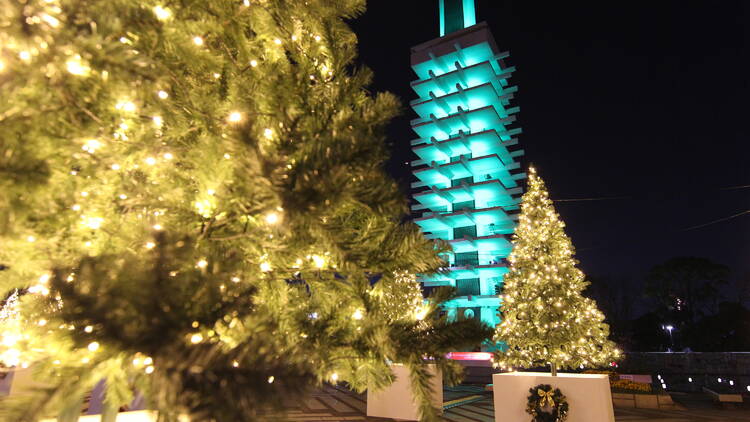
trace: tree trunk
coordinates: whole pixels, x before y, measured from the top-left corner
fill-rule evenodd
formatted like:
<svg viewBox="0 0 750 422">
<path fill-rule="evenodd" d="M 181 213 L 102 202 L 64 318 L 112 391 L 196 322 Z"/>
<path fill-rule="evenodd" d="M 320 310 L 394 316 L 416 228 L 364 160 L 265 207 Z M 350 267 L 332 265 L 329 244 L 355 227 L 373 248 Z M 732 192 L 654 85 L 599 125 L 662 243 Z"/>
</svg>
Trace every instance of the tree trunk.
<svg viewBox="0 0 750 422">
<path fill-rule="evenodd" d="M 557 371 L 556 362 L 551 362 L 551 375 L 553 376 L 557 376 Z"/>
</svg>

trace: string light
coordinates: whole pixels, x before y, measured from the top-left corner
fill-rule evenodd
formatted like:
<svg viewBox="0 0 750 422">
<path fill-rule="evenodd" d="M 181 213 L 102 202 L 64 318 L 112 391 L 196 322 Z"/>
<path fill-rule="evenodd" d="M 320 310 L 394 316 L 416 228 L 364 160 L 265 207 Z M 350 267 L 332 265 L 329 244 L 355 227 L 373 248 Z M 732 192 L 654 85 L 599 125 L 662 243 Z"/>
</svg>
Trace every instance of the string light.
<svg viewBox="0 0 750 422">
<path fill-rule="evenodd" d="M 124 100 L 119 102 L 115 105 L 115 109 L 131 113 L 136 111 L 136 106 L 132 101 L 126 100 Z M 121 124 L 121 128 L 126 129 L 127 129 L 127 125 L 123 128 Z"/>
<path fill-rule="evenodd" d="M 173 154 L 169 153 L 166 153 L 162 156 L 167 160 L 172 160 L 174 158 Z"/>
<path fill-rule="evenodd" d="M 257 67 L 258 65 L 258 64 L 257 60 L 254 59 L 250 61 L 251 68 L 252 67 Z"/>
<path fill-rule="evenodd" d="M 112 164 L 111 167 L 112 170 L 117 171 L 121 169 L 121 166 L 118 164 Z"/>
<path fill-rule="evenodd" d="M 268 383 L 271 384 L 274 382 L 275 378 L 274 376 L 269 376 L 268 379 Z"/>
<path fill-rule="evenodd" d="M 154 116 L 152 119 L 153 122 L 156 127 L 162 127 L 163 125 L 163 118 L 160 116 Z"/>
<path fill-rule="evenodd" d="M 197 261 L 197 267 L 202 269 L 206 268 L 208 264 L 206 260 L 204 259 Z"/>
<path fill-rule="evenodd" d="M 149 165 L 155 165 L 157 162 L 157 160 L 153 157 L 147 157 L 144 161 Z"/>
<path fill-rule="evenodd" d="M 153 8 L 154 15 L 155 14 L 158 20 L 166 20 L 170 18 L 172 14 L 169 10 L 165 8 L 160 5 L 158 5 Z"/>
<path fill-rule="evenodd" d="M 242 113 L 238 112 L 239 111 L 235 111 L 230 113 L 227 119 L 230 123 L 237 123 L 241 121 L 242 121 L 243 117 Z"/>
<path fill-rule="evenodd" d="M 265 215 L 265 221 L 269 224 L 273 225 L 278 223 L 280 219 L 279 214 L 275 212 L 271 212 Z"/>
<path fill-rule="evenodd" d="M 282 43 L 282 42 L 279 38 L 275 38 L 274 41 L 275 44 L 277 45 L 281 45 Z"/>
<path fill-rule="evenodd" d="M 358 309 L 352 314 L 352 318 L 356 320 L 360 320 L 363 319 L 363 314 L 361 310 L 359 309 Z"/>
<path fill-rule="evenodd" d="M 92 333 L 93 331 L 93 326 L 89 326 L 91 325 L 84 327 L 84 331 L 87 333 Z"/>
<path fill-rule="evenodd" d="M 262 272 L 268 272 L 272 271 L 272 268 L 270 263 L 266 262 L 262 262 L 260 265 L 260 268 Z"/>
<path fill-rule="evenodd" d="M 264 135 L 266 139 L 272 139 L 273 135 L 273 130 L 269 128 L 266 128 L 264 131 Z"/>
<path fill-rule="evenodd" d="M 166 91 L 162 90 L 159 90 L 157 94 L 160 99 L 166 99 L 170 96 L 169 95 Z"/>
<path fill-rule="evenodd" d="M 324 267 L 325 265 L 325 259 L 322 257 L 318 255 L 313 255 L 312 258 L 313 261 L 315 266 L 320 269 Z"/>
<path fill-rule="evenodd" d="M 68 72 L 74 75 L 79 76 L 85 76 L 90 72 L 90 68 L 86 66 L 82 63 L 80 55 L 77 55 L 70 59 L 66 63 L 66 68 Z"/>
<path fill-rule="evenodd" d="M 152 249 L 157 245 L 153 242 L 147 242 L 145 245 L 146 249 Z"/>
<path fill-rule="evenodd" d="M 144 371 L 145 371 L 146 374 L 150 374 L 154 372 L 154 366 L 147 366 Z"/>
<path fill-rule="evenodd" d="M 204 43 L 204 42 L 203 38 L 199 36 L 195 36 L 192 40 L 194 44 L 198 46 L 202 46 Z"/>
<path fill-rule="evenodd" d="M 203 341 L 203 336 L 199 333 L 195 333 L 197 334 L 193 334 L 190 339 L 191 343 L 196 344 L 197 344 Z"/>
<path fill-rule="evenodd" d="M 31 53 L 27 51 L 20 51 L 19 54 L 19 58 L 24 61 L 30 61 L 31 59 Z"/>
<path fill-rule="evenodd" d="M 97 149 L 101 148 L 102 145 L 101 142 L 95 139 L 91 139 L 86 141 L 82 147 L 83 150 L 90 153 L 95 153 Z"/>
<path fill-rule="evenodd" d="M 87 347 L 89 351 L 94 352 L 98 350 L 100 346 L 99 343 L 94 341 L 94 342 L 89 343 L 88 347 Z"/>
</svg>

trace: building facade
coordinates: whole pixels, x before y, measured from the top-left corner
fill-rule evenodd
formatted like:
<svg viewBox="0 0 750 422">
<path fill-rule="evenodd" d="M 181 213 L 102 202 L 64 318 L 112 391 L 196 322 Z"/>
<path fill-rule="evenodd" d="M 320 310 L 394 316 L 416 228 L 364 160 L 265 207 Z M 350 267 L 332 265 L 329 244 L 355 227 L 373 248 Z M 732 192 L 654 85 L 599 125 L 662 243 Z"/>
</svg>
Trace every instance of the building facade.
<svg viewBox="0 0 750 422">
<path fill-rule="evenodd" d="M 448 265 L 443 273 L 419 279 L 425 288 L 448 285 L 456 287 L 459 296 L 446 305 L 449 316 L 455 319 L 477 318 L 492 326 L 498 323 L 499 292 L 507 269 L 506 259 L 511 249 L 510 239 L 517 221 L 524 174 L 519 159 L 523 154 L 516 137 L 522 130 L 513 126 L 519 109 L 511 104 L 517 88 L 508 81 L 516 68 L 505 65 L 509 53 L 499 50 L 487 24 L 476 24 L 474 0 L 440 0 L 440 37 L 414 47 L 411 51 L 411 65 L 418 79 L 410 84 L 418 97 L 410 103 L 419 117 L 410 123 L 418 138 L 410 141 L 417 159 L 411 162 L 415 179 L 412 208 L 416 221 L 428 238 L 446 240 L 453 250 L 444 257 Z"/>
</svg>

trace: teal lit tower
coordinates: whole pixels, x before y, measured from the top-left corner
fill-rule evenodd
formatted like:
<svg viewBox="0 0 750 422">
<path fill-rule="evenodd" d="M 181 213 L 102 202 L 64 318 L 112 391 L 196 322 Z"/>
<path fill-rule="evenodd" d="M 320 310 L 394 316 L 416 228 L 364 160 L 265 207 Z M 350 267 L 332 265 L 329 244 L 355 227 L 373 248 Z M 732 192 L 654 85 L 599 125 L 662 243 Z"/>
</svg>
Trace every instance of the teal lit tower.
<svg viewBox="0 0 750 422">
<path fill-rule="evenodd" d="M 486 23 L 476 24 L 474 0 L 439 0 L 441 37 L 413 47 L 411 53 L 411 65 L 418 79 L 410 84 L 418 97 L 410 104 L 419 117 L 410 123 L 418 137 L 410 142 L 418 159 L 411 161 L 415 178 L 412 210 L 416 215 L 415 221 L 430 239 L 445 239 L 452 247 L 452 252 L 445 257 L 448 265 L 442 274 L 420 277 L 425 288 L 448 285 L 456 287 L 460 296 L 446 305 L 449 316 L 455 319 L 476 318 L 494 326 L 499 322 L 498 309 L 500 302 L 498 295 L 507 266 L 506 259 L 511 249 L 510 237 L 517 222 L 522 181 L 526 176 L 518 162 L 524 151 L 517 148 L 520 129 L 513 127 L 519 108 L 510 105 L 517 88 L 508 82 L 515 69 L 504 64 L 509 53 L 500 51 Z"/>
</svg>

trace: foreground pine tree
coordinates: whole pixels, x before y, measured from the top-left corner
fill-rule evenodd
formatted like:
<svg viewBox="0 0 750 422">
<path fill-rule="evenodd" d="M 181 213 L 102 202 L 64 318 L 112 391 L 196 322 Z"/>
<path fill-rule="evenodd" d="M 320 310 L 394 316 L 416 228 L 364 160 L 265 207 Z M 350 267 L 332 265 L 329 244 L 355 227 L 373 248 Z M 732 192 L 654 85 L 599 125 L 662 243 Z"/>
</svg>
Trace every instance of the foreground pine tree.
<svg viewBox="0 0 750 422">
<path fill-rule="evenodd" d="M 325 381 L 344 381 L 358 390 L 391 382 L 388 361 L 408 363 L 417 382 L 425 421 L 436 417 L 428 402 L 423 357 L 433 358 L 449 381 L 456 381 L 457 368 L 443 358 L 445 352 L 476 344 L 488 333 L 473 322 L 449 323 L 438 315 L 438 304 L 449 297 L 443 291 L 424 307 L 415 297 L 407 274 L 432 272 L 442 265 L 433 244 L 425 240 L 416 226 L 399 222 L 407 210 L 398 188 L 384 173 L 383 127 L 398 109 L 394 96 L 368 96 L 369 71 L 352 68 L 357 40 L 344 21 L 363 12 L 365 0 L 186 0 L 182 1 L 88 0 L 0 0 L 0 291 L 10 298 L 4 316 L 0 357 L 7 366 L 33 367 L 46 387 L 13 406 L 3 402 L 1 419 L 27 421 L 58 414 L 61 421 L 75 420 L 85 393 L 100 380 L 106 380 L 106 421 L 139 390 L 167 422 L 187 413 L 193 420 L 244 421 L 263 419 L 264 407 Z M 392 301 L 397 292 L 408 292 L 409 300 Z"/>
<path fill-rule="evenodd" d="M 542 180 L 531 167 L 529 174 L 528 189 L 522 199 L 519 223 L 513 237 L 513 251 L 509 257 L 510 271 L 504 277 L 501 313 L 502 323 L 496 327 L 495 339 L 506 346 L 494 356 L 496 365 L 502 368 L 529 368 L 549 365 L 554 376 L 560 368 L 574 369 L 582 366 L 591 366 L 605 364 L 618 356 L 619 352 L 608 338 L 609 328 L 594 301 L 583 296 L 582 292 L 588 284 L 583 273 L 578 269 L 571 240 L 564 232 L 564 224 L 555 210 Z"/>
</svg>

